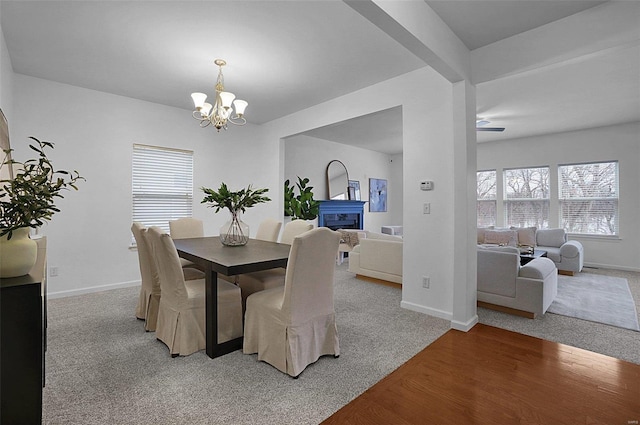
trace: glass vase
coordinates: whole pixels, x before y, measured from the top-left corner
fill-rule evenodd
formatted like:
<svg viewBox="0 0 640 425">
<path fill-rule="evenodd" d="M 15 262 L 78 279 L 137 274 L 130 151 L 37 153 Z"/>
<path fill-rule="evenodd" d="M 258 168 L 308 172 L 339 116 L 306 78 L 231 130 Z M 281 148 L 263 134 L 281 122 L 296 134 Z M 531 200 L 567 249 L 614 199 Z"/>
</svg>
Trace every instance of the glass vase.
<svg viewBox="0 0 640 425">
<path fill-rule="evenodd" d="M 240 220 L 238 212 L 233 212 L 231 220 L 225 223 L 220 229 L 220 240 L 223 245 L 230 246 L 241 246 L 246 245 L 249 239 L 249 226 L 241 220 Z"/>
</svg>

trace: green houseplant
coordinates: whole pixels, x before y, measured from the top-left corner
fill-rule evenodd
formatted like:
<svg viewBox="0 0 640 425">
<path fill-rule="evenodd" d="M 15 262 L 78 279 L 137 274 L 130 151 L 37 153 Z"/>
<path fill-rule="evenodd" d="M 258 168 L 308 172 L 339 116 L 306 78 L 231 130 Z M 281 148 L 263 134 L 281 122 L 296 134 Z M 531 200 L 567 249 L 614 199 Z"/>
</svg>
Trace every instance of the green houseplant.
<svg viewBox="0 0 640 425">
<path fill-rule="evenodd" d="M 51 219 L 54 214 L 61 211 L 55 205 L 56 198 L 63 198 L 62 191 L 71 188 L 77 190 L 76 182 L 85 179 L 76 171 L 56 170 L 46 153 L 46 149 L 54 149 L 53 143 L 30 137 L 33 143 L 28 146 L 37 153 L 37 157 L 21 162 L 9 159 L 12 150 L 4 150 L 4 158 L 1 166 L 11 167 L 16 171 L 13 179 L 0 180 L 0 255 L 2 259 L 0 266 L 0 277 L 20 276 L 28 273 L 36 260 L 37 250 L 35 242 L 29 239 L 29 230 L 40 226 Z"/>
<path fill-rule="evenodd" d="M 296 186 L 290 185 L 290 181 L 287 179 L 284 184 L 284 216 L 290 216 L 294 219 L 313 220 L 318 216 L 319 208 L 319 202 L 313 199 L 313 186 L 307 186 L 309 182 L 308 178 L 303 179 L 297 176 L 298 180 Z M 294 191 L 297 186 L 299 195 L 295 196 Z"/>
<path fill-rule="evenodd" d="M 271 200 L 270 198 L 264 195 L 269 189 L 253 189 L 251 185 L 238 191 L 230 191 L 224 181 L 217 191 L 209 188 L 202 187 L 201 189 L 206 195 L 200 203 L 207 203 L 210 208 L 214 208 L 216 213 L 222 209 L 227 208 L 232 216 L 231 220 L 223 225 L 220 231 L 220 239 L 223 244 L 230 246 L 239 246 L 244 245 L 248 242 L 249 236 L 249 229 L 248 225 L 240 220 L 239 214 L 246 211 L 246 209 Z"/>
</svg>

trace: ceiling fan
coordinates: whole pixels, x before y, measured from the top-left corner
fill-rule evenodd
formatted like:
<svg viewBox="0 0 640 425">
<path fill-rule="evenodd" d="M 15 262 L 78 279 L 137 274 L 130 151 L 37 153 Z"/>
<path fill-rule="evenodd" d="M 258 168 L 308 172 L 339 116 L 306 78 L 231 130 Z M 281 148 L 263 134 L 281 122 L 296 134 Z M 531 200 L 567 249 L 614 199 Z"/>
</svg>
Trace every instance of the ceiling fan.
<svg viewBox="0 0 640 425">
<path fill-rule="evenodd" d="M 501 132 L 505 130 L 505 128 L 503 127 L 483 127 L 486 125 L 490 123 L 490 121 L 480 119 L 476 121 L 476 131 L 484 131 Z"/>
</svg>

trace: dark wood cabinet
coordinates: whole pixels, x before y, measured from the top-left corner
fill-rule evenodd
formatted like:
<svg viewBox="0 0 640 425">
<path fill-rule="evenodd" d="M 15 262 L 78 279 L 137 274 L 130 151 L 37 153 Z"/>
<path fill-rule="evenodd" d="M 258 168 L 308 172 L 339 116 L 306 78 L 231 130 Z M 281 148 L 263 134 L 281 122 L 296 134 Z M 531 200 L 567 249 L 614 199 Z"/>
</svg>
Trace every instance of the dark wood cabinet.
<svg viewBox="0 0 640 425">
<path fill-rule="evenodd" d="M 19 425 L 40 424 L 42 419 L 42 389 L 44 385 L 44 356 L 46 337 L 46 240 L 42 238 L 38 240 L 38 258 L 36 264 L 29 275 L 14 278 L 0 279 L 0 423 L 4 425 L 21 424 Z"/>
</svg>

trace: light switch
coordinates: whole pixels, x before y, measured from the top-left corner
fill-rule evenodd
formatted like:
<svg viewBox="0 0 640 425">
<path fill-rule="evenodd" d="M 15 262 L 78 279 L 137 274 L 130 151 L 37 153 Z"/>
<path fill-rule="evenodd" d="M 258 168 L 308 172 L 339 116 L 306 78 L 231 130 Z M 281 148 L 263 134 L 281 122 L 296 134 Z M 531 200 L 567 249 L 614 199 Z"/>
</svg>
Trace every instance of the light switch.
<svg viewBox="0 0 640 425">
<path fill-rule="evenodd" d="M 424 203 L 423 206 L 423 214 L 430 214 L 430 203 Z"/>
</svg>

